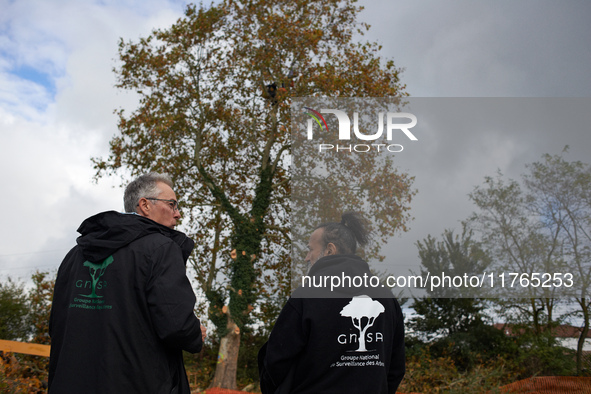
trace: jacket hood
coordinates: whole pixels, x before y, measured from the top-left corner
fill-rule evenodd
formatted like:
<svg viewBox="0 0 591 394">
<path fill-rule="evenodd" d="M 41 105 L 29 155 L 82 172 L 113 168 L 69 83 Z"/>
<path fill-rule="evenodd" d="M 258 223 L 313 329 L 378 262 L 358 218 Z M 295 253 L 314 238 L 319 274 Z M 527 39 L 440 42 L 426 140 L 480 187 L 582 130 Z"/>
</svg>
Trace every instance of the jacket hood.
<svg viewBox="0 0 591 394">
<path fill-rule="evenodd" d="M 108 211 L 93 216 L 85 220 L 77 230 L 82 235 L 77 238 L 77 242 L 85 258 L 92 262 L 98 262 L 103 260 L 119 249 L 138 239 L 150 234 L 159 233 L 171 239 L 181 247 L 185 263 L 194 247 L 194 242 L 183 233 L 169 228 L 149 219 L 136 214 L 125 214 L 114 211 Z"/>
<path fill-rule="evenodd" d="M 308 275 L 340 275 L 345 271 L 349 275 L 358 275 L 363 276 L 364 273 L 370 274 L 370 270 L 368 264 L 359 256 L 351 254 L 342 254 L 340 255 L 334 255 L 322 257 L 313 264 L 309 271 Z"/>
</svg>

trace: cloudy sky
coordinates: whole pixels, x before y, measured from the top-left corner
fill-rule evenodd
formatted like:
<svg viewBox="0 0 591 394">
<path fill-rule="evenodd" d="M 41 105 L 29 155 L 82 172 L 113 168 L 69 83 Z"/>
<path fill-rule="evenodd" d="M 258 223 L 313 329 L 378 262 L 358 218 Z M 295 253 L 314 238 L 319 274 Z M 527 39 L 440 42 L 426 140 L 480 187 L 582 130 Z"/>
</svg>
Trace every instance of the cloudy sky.
<svg viewBox="0 0 591 394">
<path fill-rule="evenodd" d="M 108 155 L 108 141 L 117 131 L 113 109 L 134 107 L 135 96 L 115 90 L 113 73 L 119 37 L 133 41 L 155 29 L 167 27 L 182 15 L 186 1 L 142 0 L 0 0 L 0 165 L 3 182 L 0 203 L 4 208 L 0 242 L 0 278 L 8 275 L 25 280 L 35 269 L 54 270 L 74 242 L 78 225 L 85 218 L 100 211 L 123 208 L 117 179 L 103 179 L 93 184 L 90 158 Z M 548 1 L 536 0 L 486 1 L 366 0 L 361 19 L 373 25 L 365 38 L 383 44 L 383 55 L 405 69 L 402 79 L 413 97 L 577 97 L 589 97 L 591 90 L 591 3 L 584 1 Z M 420 192 L 413 206 L 414 223 L 411 232 L 396 239 L 397 247 L 407 250 L 401 259 L 410 263 L 413 258 L 412 244 L 427 233 L 437 235 L 463 218 L 471 210 L 466 195 L 479 180 L 499 169 L 515 176 L 524 171 L 523 164 L 537 159 L 549 149 L 558 154 L 565 143 L 575 147 L 570 158 L 584 160 L 591 143 L 584 138 L 589 129 L 555 141 L 552 132 L 537 134 L 533 131 L 515 141 L 511 135 L 493 130 L 482 139 L 475 133 L 470 138 L 435 135 L 402 164 L 414 172 Z M 446 216 L 435 224 L 427 220 L 435 212 L 445 212 Z M 459 147 L 471 154 L 458 156 L 452 152 Z M 432 188 L 434 184 L 448 187 L 444 190 Z"/>
</svg>

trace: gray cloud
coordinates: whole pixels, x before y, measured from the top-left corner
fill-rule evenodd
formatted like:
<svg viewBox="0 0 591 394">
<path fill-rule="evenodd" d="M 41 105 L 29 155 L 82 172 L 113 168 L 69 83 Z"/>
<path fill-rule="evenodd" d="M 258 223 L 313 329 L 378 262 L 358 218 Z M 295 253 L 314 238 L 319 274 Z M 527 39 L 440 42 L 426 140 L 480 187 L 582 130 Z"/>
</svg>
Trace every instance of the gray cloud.
<svg viewBox="0 0 591 394">
<path fill-rule="evenodd" d="M 591 25 L 587 22 L 591 17 L 591 2 L 569 0 L 564 2 L 528 0 L 512 1 L 448 1 L 432 0 L 410 1 L 360 1 L 365 8 L 361 17 L 373 26 L 365 37 L 371 41 L 380 41 L 385 56 L 393 58 L 398 66 L 406 68 L 403 78 L 413 96 L 460 97 L 464 96 L 537 97 L 587 97 L 591 88 L 591 77 L 588 72 L 588 66 L 591 62 Z"/>
</svg>

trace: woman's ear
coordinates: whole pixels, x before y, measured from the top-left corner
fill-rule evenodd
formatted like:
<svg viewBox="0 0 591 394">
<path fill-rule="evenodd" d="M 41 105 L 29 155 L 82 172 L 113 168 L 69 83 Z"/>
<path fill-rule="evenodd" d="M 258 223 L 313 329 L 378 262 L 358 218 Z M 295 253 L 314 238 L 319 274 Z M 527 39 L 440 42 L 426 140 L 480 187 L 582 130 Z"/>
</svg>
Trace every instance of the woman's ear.
<svg viewBox="0 0 591 394">
<path fill-rule="evenodd" d="M 335 244 L 333 243 L 328 243 L 326 249 L 326 251 L 325 256 L 334 255 L 338 254 L 337 253 L 337 249 Z"/>
</svg>

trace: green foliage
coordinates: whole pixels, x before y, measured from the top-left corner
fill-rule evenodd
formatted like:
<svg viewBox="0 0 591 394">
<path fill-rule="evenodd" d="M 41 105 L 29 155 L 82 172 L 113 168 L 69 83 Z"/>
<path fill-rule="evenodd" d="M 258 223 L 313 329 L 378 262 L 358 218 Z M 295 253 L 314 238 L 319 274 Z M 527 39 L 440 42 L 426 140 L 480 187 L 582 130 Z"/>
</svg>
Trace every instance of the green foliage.
<svg viewBox="0 0 591 394">
<path fill-rule="evenodd" d="M 11 278 L 7 279 L 5 283 L 0 283 L 0 339 L 24 341 L 43 344 L 50 344 L 48 322 L 53 294 L 54 280 L 48 278 L 49 273 L 36 271 L 32 276 L 33 287 L 27 292 L 23 284 L 13 282 Z"/>
<path fill-rule="evenodd" d="M 49 320 L 51 309 L 55 279 L 46 272 L 42 272 L 36 271 L 32 276 L 33 286 L 28 295 L 29 309 L 27 320 L 31 330 L 32 338 L 29 342 L 44 344 L 50 344 L 51 340 L 49 334 Z M 45 357 L 31 356 L 22 356 L 21 359 L 25 366 L 33 372 L 30 374 L 43 382 L 47 382 L 48 376 L 49 358 Z"/>
<path fill-rule="evenodd" d="M 217 333 L 217 337 L 220 338 L 224 336 L 228 333 L 227 322 L 228 322 L 227 315 L 224 311 L 225 300 L 225 296 L 219 291 L 213 290 L 209 290 L 206 294 L 207 298 L 209 302 L 208 315 L 209 320 L 214 324 Z"/>
<path fill-rule="evenodd" d="M 466 332 L 458 332 L 446 337 L 441 338 L 430 344 L 430 350 L 433 356 L 438 357 L 450 357 L 454 362 L 460 371 L 468 371 L 480 365 L 488 363 L 500 357 L 510 361 L 519 351 L 519 347 L 514 339 L 506 336 L 502 331 L 490 326 L 482 324 Z"/>
<path fill-rule="evenodd" d="M 51 306 L 53 298 L 53 291 L 55 284 L 55 278 L 49 277 L 49 273 L 37 271 L 32 275 L 33 287 L 29 293 L 29 306 L 28 321 L 32 329 L 32 342 L 43 344 L 50 344 L 49 329 L 49 319 L 51 310 Z"/>
<path fill-rule="evenodd" d="M 556 340 L 548 330 L 540 333 L 536 333 L 531 326 L 515 326 L 514 331 L 520 334 L 514 338 L 518 351 L 512 356 L 513 368 L 521 379 L 532 376 L 567 376 L 576 374 L 576 352 L 559 346 Z"/>
<path fill-rule="evenodd" d="M 33 287 L 26 293 L 22 285 L 17 285 L 9 279 L 4 283 L 0 283 L 0 308 L 4 308 L 4 301 L 13 303 L 24 309 L 19 311 L 20 336 L 0 337 L 0 339 L 9 339 L 42 344 L 50 344 L 49 329 L 49 317 L 55 281 L 48 278 L 49 274 L 37 271 L 32 275 Z M 49 359 L 45 357 L 23 355 L 19 354 L 13 355 L 3 355 L 0 361 L 0 393 L 40 393 L 45 392 L 47 384 Z M 4 318 L 5 309 L 0 309 L 0 319 Z M 8 313 L 13 309 L 9 308 Z M 7 295 L 11 297 L 4 298 Z"/>
<path fill-rule="evenodd" d="M 485 306 L 484 300 L 475 298 L 468 292 L 472 289 L 456 288 L 437 288 L 432 291 L 427 289 L 428 298 L 414 300 L 413 308 L 417 315 L 410 320 L 409 325 L 415 332 L 429 339 L 442 335 L 450 336 L 459 333 L 469 332 L 484 325 L 482 311 Z M 479 243 L 472 239 L 472 233 L 463 228 L 461 236 L 454 236 L 453 231 L 447 229 L 443 234 L 443 241 L 438 241 L 429 235 L 425 240 L 417 242 L 421 264 L 421 274 L 424 278 L 429 273 L 433 275 L 462 276 L 466 274 L 480 274 L 490 263 L 490 259 L 482 249 Z"/>
<path fill-rule="evenodd" d="M 503 331 L 490 326 L 483 325 L 473 330 L 440 338 L 427 344 L 422 342 L 415 337 L 407 338 L 407 373 L 400 388 L 401 392 L 419 392 L 423 393 L 444 392 L 456 393 L 496 391 L 503 385 L 533 376 L 568 376 L 576 373 L 575 352 L 558 346 L 548 334 L 536 335 L 526 329 L 516 336 L 506 336 Z"/>
<path fill-rule="evenodd" d="M 462 370 L 458 368 L 453 358 L 449 356 L 432 356 L 429 347 L 423 347 L 419 351 L 411 352 L 407 358 L 406 373 L 398 391 L 407 393 L 416 392 L 425 394 L 432 393 L 477 393 L 488 392 L 493 393 L 498 392 L 498 387 L 511 382 L 515 379 L 515 374 L 508 370 L 505 359 L 499 358 L 486 363 L 479 364 L 469 370 Z"/>
<path fill-rule="evenodd" d="M 9 277 L 5 283 L 0 283 L 0 339 L 11 340 L 25 340 L 30 332 L 30 328 L 27 324 L 26 317 L 28 313 L 27 297 L 24 288 L 23 284 L 13 282 Z"/>
<path fill-rule="evenodd" d="M 468 298 L 425 298 L 423 299 L 415 299 L 413 307 L 417 315 L 410 320 L 408 326 L 418 333 L 430 339 L 439 335 L 451 335 L 470 331 L 484 325 L 482 311 L 484 308 L 483 300 Z"/>
</svg>

